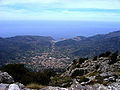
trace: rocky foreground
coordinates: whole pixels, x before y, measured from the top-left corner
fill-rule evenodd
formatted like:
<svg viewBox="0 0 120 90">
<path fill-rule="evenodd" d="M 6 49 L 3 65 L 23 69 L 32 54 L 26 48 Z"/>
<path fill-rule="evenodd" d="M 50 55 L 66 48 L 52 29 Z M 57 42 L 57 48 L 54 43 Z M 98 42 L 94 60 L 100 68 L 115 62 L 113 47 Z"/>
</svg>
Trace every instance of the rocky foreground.
<svg viewBox="0 0 120 90">
<path fill-rule="evenodd" d="M 21 84 L 0 84 L 0 90 L 120 90 L 120 83 L 118 84 L 119 83 L 114 83 L 114 84 L 109 86 L 105 86 L 100 84 L 98 84 L 91 86 L 89 85 L 83 86 L 79 84 L 73 84 L 70 88 L 66 88 L 54 87 L 50 86 L 40 89 L 33 89 L 25 88 L 25 86 Z"/>
<path fill-rule="evenodd" d="M 86 59 L 82 58 L 77 61 L 73 61 L 73 63 L 67 68 L 66 72 L 61 75 L 56 77 L 52 77 L 51 80 L 51 84 L 49 84 L 49 86 L 44 87 L 37 89 L 33 89 L 27 88 L 22 84 L 18 83 L 14 83 L 14 81 L 12 77 L 6 72 L 1 72 L 0 70 L 0 90 L 120 90 L 120 56 L 115 53 L 111 54 L 111 52 L 108 56 L 108 52 L 104 54 L 103 54 L 100 56 L 93 59 Z M 69 87 L 67 88 L 61 88 L 63 87 Z M 65 79 L 66 78 L 68 79 Z"/>
<path fill-rule="evenodd" d="M 27 88 L 22 84 L 18 83 L 14 83 L 13 82 L 14 82 L 13 78 L 6 72 L 1 72 L 0 70 L 0 82 L 5 82 L 0 84 L 0 90 L 120 90 L 120 79 L 118 79 L 118 81 L 114 83 L 110 84 L 112 85 L 107 86 L 101 85 L 103 84 L 88 85 L 83 86 L 80 84 L 75 80 L 73 80 L 73 85 L 72 83 L 71 87 L 67 88 L 63 88 L 57 87 L 48 86 L 44 88 L 40 89 L 31 89 Z M 5 84 L 3 83 L 13 83 L 11 84 Z"/>
<path fill-rule="evenodd" d="M 72 83 L 71 87 L 67 88 L 54 87 L 50 86 L 44 87 L 46 88 L 38 89 L 39 90 L 120 90 L 120 81 L 118 78 L 118 81 L 114 83 L 110 84 L 112 85 L 106 86 L 102 85 L 102 84 L 88 85 L 83 86 L 80 84 L 75 80 L 73 80 L 73 85 Z M 31 89 L 27 88 L 22 84 L 19 83 L 13 83 L 13 82 L 14 82 L 13 78 L 6 72 L 1 72 L 0 70 L 0 82 L 1 82 L 0 86 L 0 90 L 37 90 L 35 89 Z M 12 83 L 12 84 L 3 84 L 5 83 Z"/>
</svg>

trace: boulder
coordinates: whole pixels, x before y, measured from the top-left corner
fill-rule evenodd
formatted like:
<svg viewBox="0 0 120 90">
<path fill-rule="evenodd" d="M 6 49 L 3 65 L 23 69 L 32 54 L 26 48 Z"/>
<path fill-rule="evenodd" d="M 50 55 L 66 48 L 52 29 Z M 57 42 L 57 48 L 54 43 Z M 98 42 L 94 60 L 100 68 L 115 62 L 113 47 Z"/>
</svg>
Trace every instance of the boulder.
<svg viewBox="0 0 120 90">
<path fill-rule="evenodd" d="M 113 72 L 104 72 L 99 75 L 102 77 L 106 77 L 114 75 L 113 74 Z"/>
<path fill-rule="evenodd" d="M 107 90 L 109 89 L 105 86 L 100 84 L 97 84 L 93 86 L 87 85 L 83 86 L 80 84 L 75 84 L 77 85 L 73 85 L 68 89 L 71 90 Z"/>
<path fill-rule="evenodd" d="M 114 82 L 116 83 L 113 83 L 110 85 L 108 87 L 109 90 L 120 90 L 120 83 L 118 82 Z"/>
<path fill-rule="evenodd" d="M 9 84 L 0 84 L 0 90 L 7 90 L 9 86 Z"/>
<path fill-rule="evenodd" d="M 69 90 L 66 88 L 54 87 L 50 86 L 49 87 L 41 89 L 39 90 Z"/>
<path fill-rule="evenodd" d="M 20 90 L 19 86 L 15 84 L 10 84 L 8 90 Z"/>
<path fill-rule="evenodd" d="M 22 84 L 17 82 L 17 83 L 14 84 L 18 85 L 21 90 L 25 88 L 26 87 Z"/>
<path fill-rule="evenodd" d="M 11 83 L 15 82 L 14 81 L 12 77 L 6 72 L 1 72 L 0 70 L 0 83 L 9 83 L 7 84 Z"/>
</svg>

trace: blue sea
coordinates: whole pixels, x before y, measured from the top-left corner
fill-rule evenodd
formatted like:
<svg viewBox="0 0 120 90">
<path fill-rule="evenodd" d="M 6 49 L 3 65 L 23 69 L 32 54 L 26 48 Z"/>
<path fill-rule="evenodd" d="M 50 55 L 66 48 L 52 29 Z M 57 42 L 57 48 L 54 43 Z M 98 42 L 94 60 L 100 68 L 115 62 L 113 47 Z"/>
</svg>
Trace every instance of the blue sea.
<svg viewBox="0 0 120 90">
<path fill-rule="evenodd" d="M 65 38 L 69 38 L 77 36 L 91 36 L 97 34 L 105 34 L 109 32 L 120 30 L 120 22 L 105 22 L 89 21 L 39 21 L 29 20 L 27 21 L 0 21 L 0 37 L 10 37 L 20 35 L 32 35 L 47 36 L 51 36 L 55 39 Z"/>
</svg>

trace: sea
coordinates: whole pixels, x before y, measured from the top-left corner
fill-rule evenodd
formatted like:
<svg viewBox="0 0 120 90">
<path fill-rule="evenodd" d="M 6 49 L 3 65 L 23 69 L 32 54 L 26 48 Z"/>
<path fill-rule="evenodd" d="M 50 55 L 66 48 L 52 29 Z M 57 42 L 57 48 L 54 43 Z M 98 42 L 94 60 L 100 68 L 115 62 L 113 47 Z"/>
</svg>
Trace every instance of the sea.
<svg viewBox="0 0 120 90">
<path fill-rule="evenodd" d="M 105 34 L 109 32 L 116 31 L 120 30 L 120 22 L 110 22 L 94 21 L 59 21 L 55 20 L 57 21 L 37 20 L 25 20 L 27 21 L 23 20 L 3 20 L 5 21 L 0 21 L 0 37 L 9 37 L 24 35 L 46 36 L 50 36 L 57 40 L 63 38 L 70 38 L 78 36 L 85 36 L 87 37 L 92 36 L 98 34 Z"/>
</svg>

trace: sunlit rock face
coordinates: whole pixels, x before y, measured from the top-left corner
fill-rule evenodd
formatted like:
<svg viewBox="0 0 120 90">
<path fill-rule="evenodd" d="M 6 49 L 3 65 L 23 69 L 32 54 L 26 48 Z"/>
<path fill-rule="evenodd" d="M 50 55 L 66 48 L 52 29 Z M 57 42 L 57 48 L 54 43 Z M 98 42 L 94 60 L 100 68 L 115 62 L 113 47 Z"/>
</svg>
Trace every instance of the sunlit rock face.
<svg viewBox="0 0 120 90">
<path fill-rule="evenodd" d="M 9 90 L 20 90 L 19 86 L 15 84 L 11 84 L 8 89 Z"/>
<path fill-rule="evenodd" d="M 42 89 L 39 90 L 120 90 L 120 85 L 116 84 L 110 86 L 106 86 L 99 84 L 97 84 L 92 86 L 86 85 L 88 86 L 83 86 L 79 84 L 74 84 L 76 85 L 72 85 L 70 88 L 66 88 L 54 87 L 49 86 L 49 87 Z"/>
<path fill-rule="evenodd" d="M 0 70 L 0 83 L 13 83 L 14 81 L 12 77 L 6 72 L 1 72 Z"/>
</svg>

